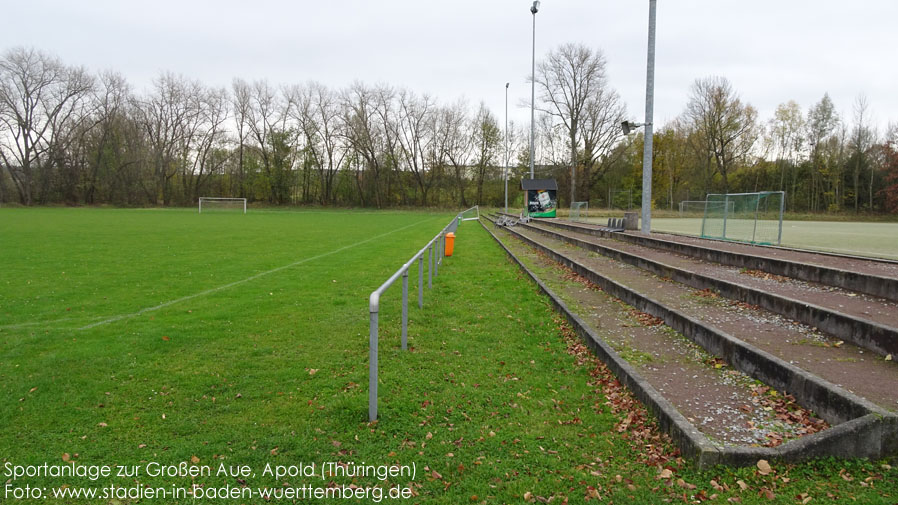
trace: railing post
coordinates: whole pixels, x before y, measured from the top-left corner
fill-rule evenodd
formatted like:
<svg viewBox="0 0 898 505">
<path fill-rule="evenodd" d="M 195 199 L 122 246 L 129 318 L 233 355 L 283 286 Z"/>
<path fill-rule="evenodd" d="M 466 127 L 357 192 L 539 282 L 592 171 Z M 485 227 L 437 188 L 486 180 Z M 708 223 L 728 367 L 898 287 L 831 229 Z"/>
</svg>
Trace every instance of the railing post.
<svg viewBox="0 0 898 505">
<path fill-rule="evenodd" d="M 437 239 L 435 246 L 434 271 L 434 275 L 438 276 L 439 272 L 439 268 L 441 256 L 441 247 L 440 247 L 442 240 L 442 231 Z"/>
<path fill-rule="evenodd" d="M 431 244 L 428 251 L 429 259 L 428 258 L 429 263 L 428 274 L 428 289 L 432 289 L 432 285 L 433 269 L 434 268 L 433 261 L 434 254 L 433 253 L 433 249 L 434 245 Z"/>
<path fill-rule="evenodd" d="M 419 309 L 423 308 L 423 261 L 424 263 L 423 257 L 423 253 L 419 258 L 418 288 L 419 293 L 418 294 L 418 301 Z"/>
<path fill-rule="evenodd" d="M 369 305 L 370 318 L 369 335 L 369 405 L 368 414 L 369 422 L 374 422 L 377 418 L 378 375 L 378 323 L 379 295 L 373 293 Z"/>
<path fill-rule="evenodd" d="M 407 351 L 407 337 L 408 315 L 408 277 L 409 279 L 408 267 L 406 267 L 402 277 L 403 281 L 402 292 L 402 319 L 401 342 L 402 349 Z"/>
</svg>

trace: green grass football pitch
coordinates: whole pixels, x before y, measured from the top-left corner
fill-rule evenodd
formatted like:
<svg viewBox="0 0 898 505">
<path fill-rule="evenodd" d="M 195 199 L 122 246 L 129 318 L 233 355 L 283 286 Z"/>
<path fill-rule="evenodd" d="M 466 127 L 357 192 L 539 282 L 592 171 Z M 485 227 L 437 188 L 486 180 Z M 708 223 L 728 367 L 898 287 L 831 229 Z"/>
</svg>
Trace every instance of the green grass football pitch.
<svg viewBox="0 0 898 505">
<path fill-rule="evenodd" d="M 898 223 L 862 222 L 783 221 L 782 246 L 825 251 L 843 254 L 876 257 L 890 259 L 898 259 Z M 652 230 L 690 235 L 701 235 L 702 218 L 652 218 Z"/>
<path fill-rule="evenodd" d="M 9 490 L 29 485 L 45 489 L 108 489 L 108 485 L 188 489 L 196 483 L 205 489 L 312 485 L 409 486 L 418 494 L 411 502 L 455 504 L 521 502 L 526 493 L 580 503 L 595 489 L 616 502 L 653 503 L 682 494 L 683 489 L 657 480 L 659 469 L 638 463 L 638 452 L 614 427 L 620 420 L 594 392 L 593 377 L 566 352 L 548 302 L 528 283 L 476 221 L 461 224 L 453 257 L 446 260 L 421 310 L 410 304 L 409 353 L 399 350 L 400 284 L 392 287 L 381 301 L 380 421 L 367 424 L 368 334 L 367 296 L 453 217 L 448 213 L 331 211 L 286 211 L 198 214 L 190 210 L 0 209 L 0 472 L 5 503 L 195 503 L 195 499 L 10 499 Z M 768 502 L 756 492 L 773 485 L 788 504 L 800 493 L 817 490 L 874 501 L 898 494 L 895 476 L 875 462 L 821 462 L 786 468 L 792 484 L 770 483 L 751 469 L 698 471 L 687 464 L 674 463 L 675 474 L 710 494 L 742 497 L 743 503 Z M 288 466 L 331 461 L 375 465 L 416 465 L 416 478 L 359 478 L 271 477 L 260 475 L 266 464 Z M 12 480 L 7 473 L 9 465 L 121 465 L 138 467 L 138 477 L 83 478 L 42 476 Z M 250 466 L 253 476 L 149 476 L 146 472 L 153 465 Z M 845 468 L 860 481 L 872 475 L 874 487 L 849 486 L 837 471 Z M 732 489 L 721 493 L 708 483 L 714 478 Z M 753 492 L 742 493 L 735 482 L 747 481 Z M 225 503 L 260 503 L 258 497 Z M 415 267 L 409 285 L 418 285 Z"/>
</svg>

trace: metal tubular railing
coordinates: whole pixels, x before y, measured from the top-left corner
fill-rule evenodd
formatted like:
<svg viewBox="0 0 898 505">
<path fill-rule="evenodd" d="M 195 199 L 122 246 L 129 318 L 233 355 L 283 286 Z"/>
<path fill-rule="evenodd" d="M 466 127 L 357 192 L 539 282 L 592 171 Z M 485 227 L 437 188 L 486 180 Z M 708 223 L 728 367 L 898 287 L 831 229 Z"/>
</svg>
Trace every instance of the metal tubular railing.
<svg viewBox="0 0 898 505">
<path fill-rule="evenodd" d="M 409 269 L 418 260 L 418 305 L 419 309 L 423 308 L 423 286 L 424 256 L 426 251 L 428 258 L 428 289 L 432 289 L 433 277 L 438 276 L 438 272 L 443 256 L 444 246 L 443 241 L 447 233 L 456 231 L 463 214 L 469 210 L 479 209 L 475 206 L 458 214 L 432 239 L 408 261 L 375 290 L 369 295 L 369 421 L 377 420 L 378 374 L 378 340 L 380 300 L 381 295 L 400 278 L 402 278 L 402 316 L 401 345 L 403 350 L 407 350 L 408 306 L 408 285 Z"/>
</svg>

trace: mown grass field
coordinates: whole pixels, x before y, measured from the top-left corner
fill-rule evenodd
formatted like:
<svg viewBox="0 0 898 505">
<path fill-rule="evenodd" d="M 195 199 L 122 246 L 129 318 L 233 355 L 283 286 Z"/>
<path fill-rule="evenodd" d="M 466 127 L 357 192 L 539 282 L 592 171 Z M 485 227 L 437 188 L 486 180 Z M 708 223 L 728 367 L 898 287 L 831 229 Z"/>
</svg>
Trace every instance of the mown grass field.
<svg viewBox="0 0 898 505">
<path fill-rule="evenodd" d="M 569 353 L 550 307 L 475 221 L 460 227 L 454 256 L 446 260 L 421 310 L 410 306 L 409 353 L 399 350 L 399 287 L 395 285 L 381 301 L 380 421 L 367 423 L 368 294 L 425 243 L 453 216 L 446 213 L 318 211 L 195 214 L 188 210 L 0 209 L 0 475 L 8 490 L 31 485 L 45 490 L 147 485 L 161 488 L 286 487 L 341 485 L 408 487 L 415 492 L 409 503 L 521 503 L 554 497 L 553 502 L 657 503 L 717 495 L 716 502 L 799 503 L 805 498 L 891 504 L 898 501 L 898 473 L 885 461 L 817 461 L 796 466 L 774 465 L 775 474 L 761 475 L 754 468 L 697 470 L 686 462 L 670 461 L 671 478 L 658 479 L 663 469 L 640 462 L 644 450 L 615 428 L 627 414 L 613 411 L 597 393 L 590 370 Z M 264 466 L 330 462 L 415 465 L 415 479 L 272 477 L 260 475 Z M 55 465 L 137 465 L 138 477 L 88 479 L 44 477 L 13 480 L 4 473 L 9 465 Z M 144 474 L 147 463 L 251 467 L 253 476 L 150 477 Z M 3 503 L 197 503 L 193 498 L 25 499 L 0 494 Z M 264 499 L 228 500 L 234 503 L 264 503 Z M 410 286 L 417 286 L 417 269 L 412 270 Z"/>
</svg>

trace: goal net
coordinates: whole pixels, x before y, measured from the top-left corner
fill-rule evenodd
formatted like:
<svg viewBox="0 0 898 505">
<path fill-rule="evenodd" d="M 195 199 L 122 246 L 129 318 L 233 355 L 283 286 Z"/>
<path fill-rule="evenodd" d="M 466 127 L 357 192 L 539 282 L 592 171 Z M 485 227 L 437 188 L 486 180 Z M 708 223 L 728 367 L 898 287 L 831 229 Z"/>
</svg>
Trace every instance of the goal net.
<svg viewBox="0 0 898 505">
<path fill-rule="evenodd" d="M 702 224 L 701 237 L 745 242 L 766 245 L 780 245 L 782 236 L 782 223 L 785 195 L 785 191 L 727 194 L 708 194 Z"/>
<path fill-rule="evenodd" d="M 242 211 L 245 215 L 247 208 L 247 202 L 246 198 L 203 197 L 200 196 L 198 206 L 198 213 L 218 211 Z"/>
<path fill-rule="evenodd" d="M 710 202 L 706 201 L 687 201 L 689 200 L 679 202 L 679 216 L 682 218 L 704 218 L 706 207 L 711 206 L 712 208 L 717 207 L 721 207 L 714 210 L 724 211 L 723 206 L 727 204 L 729 213 L 734 210 L 734 202 L 718 202 L 714 201 Z"/>
<path fill-rule="evenodd" d="M 462 221 L 479 220 L 480 217 L 479 212 L 479 206 L 474 206 L 460 213 L 459 215 Z"/>
<path fill-rule="evenodd" d="M 588 202 L 584 201 L 578 202 L 572 202 L 569 217 L 571 221 L 581 222 L 585 222 L 588 217 Z"/>
</svg>

